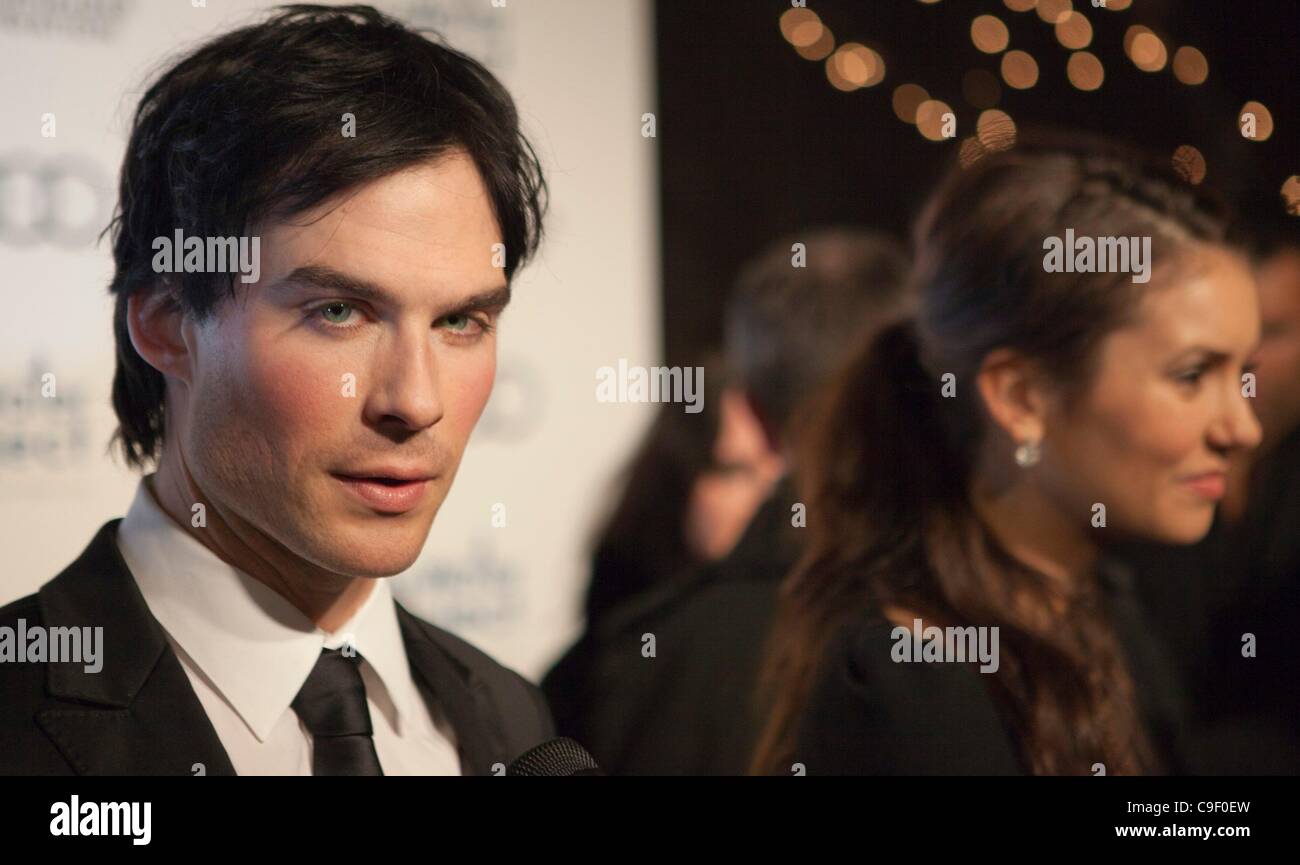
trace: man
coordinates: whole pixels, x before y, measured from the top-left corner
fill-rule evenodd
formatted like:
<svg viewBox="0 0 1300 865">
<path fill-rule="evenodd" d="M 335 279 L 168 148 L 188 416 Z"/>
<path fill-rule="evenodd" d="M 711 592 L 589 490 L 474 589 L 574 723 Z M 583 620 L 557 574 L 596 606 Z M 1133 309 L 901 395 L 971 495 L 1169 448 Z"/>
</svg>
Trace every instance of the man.
<svg viewBox="0 0 1300 865">
<path fill-rule="evenodd" d="M 787 476 L 790 458 L 799 445 L 799 422 L 813 394 L 833 376 L 855 346 L 905 307 L 906 256 L 894 241 L 871 231 L 829 229 L 789 238 L 771 246 L 741 273 L 726 311 L 726 362 L 738 381 L 722 393 L 713 461 L 742 476 L 739 497 L 745 510 L 743 533 L 717 532 L 720 543 L 735 546 L 711 550 L 717 561 L 631 599 L 596 622 L 542 682 L 562 734 L 579 739 L 610 774 L 729 775 L 746 773 L 762 720 L 756 699 L 757 677 L 781 579 L 796 561 L 801 520 L 796 496 Z"/>
<path fill-rule="evenodd" d="M 75 562 L 34 594 L 0 610 L 0 626 L 34 628 L 103 627 L 100 666 L 59 661 L 0 664 L 0 774 L 488 774 L 554 734 L 549 712 L 537 689 L 468 644 L 410 614 L 395 602 L 385 579 L 415 562 L 494 382 L 497 321 L 509 299 L 511 277 L 537 248 L 545 186 L 508 94 L 482 66 L 366 7 L 298 6 L 211 41 L 170 68 L 146 91 L 134 119 L 113 227 L 116 369 L 112 398 L 120 425 L 115 437 L 132 467 L 157 469 L 142 479 L 126 517 L 106 523 Z M 220 255 L 224 238 L 240 255 Z"/>
</svg>

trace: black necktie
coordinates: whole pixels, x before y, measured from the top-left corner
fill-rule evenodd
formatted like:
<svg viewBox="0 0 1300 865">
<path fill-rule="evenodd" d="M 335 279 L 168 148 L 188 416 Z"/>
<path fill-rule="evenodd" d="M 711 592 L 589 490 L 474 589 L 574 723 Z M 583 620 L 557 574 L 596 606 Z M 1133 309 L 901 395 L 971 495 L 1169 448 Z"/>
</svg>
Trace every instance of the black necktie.
<svg viewBox="0 0 1300 865">
<path fill-rule="evenodd" d="M 359 669 L 360 655 L 346 656 L 338 649 L 322 649 L 316 664 L 291 705 L 313 737 L 313 775 L 327 776 L 350 775 L 378 776 L 383 774 L 376 752 L 364 685 Z"/>
</svg>

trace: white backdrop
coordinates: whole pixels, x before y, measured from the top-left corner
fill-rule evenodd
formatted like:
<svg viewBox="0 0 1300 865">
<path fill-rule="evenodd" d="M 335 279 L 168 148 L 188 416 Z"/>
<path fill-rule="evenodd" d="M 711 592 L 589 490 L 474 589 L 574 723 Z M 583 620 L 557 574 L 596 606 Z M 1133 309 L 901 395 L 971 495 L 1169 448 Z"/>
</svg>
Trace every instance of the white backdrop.
<svg viewBox="0 0 1300 865">
<path fill-rule="evenodd" d="M 552 203 L 542 255 L 518 277 L 513 305 L 501 328 L 498 384 L 419 562 L 395 581 L 396 594 L 416 612 L 468 638 L 534 679 L 576 634 L 590 527 L 606 500 L 610 479 L 650 418 L 646 405 L 600 404 L 594 400 L 595 369 L 624 356 L 657 363 L 659 315 L 654 141 L 641 136 L 641 115 L 653 111 L 652 18 L 649 0 L 510 0 L 500 9 L 489 0 L 381 0 L 372 4 L 417 26 L 437 28 L 457 47 L 485 62 L 510 89 L 547 173 Z M 105 450 L 115 423 L 109 401 L 113 362 L 108 241 L 94 239 L 109 217 L 131 113 L 146 81 L 164 59 L 222 30 L 250 21 L 267 4 L 243 0 L 114 0 L 0 0 L 0 118 L 0 270 L 6 302 L 0 332 L 0 604 L 34 591 L 73 559 L 105 520 L 124 514 L 138 478 Z M 40 398 L 41 376 L 55 373 L 59 399 Z M 506 527 L 493 527 L 493 505 L 505 505 Z M 42 136 L 43 117 L 54 114 L 54 137 Z"/>
</svg>

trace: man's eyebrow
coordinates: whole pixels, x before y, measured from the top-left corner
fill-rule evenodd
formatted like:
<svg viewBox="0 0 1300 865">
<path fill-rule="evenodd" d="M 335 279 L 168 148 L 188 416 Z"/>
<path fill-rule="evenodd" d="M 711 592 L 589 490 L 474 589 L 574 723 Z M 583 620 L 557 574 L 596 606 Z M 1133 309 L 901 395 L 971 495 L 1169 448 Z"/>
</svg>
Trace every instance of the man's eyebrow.
<svg viewBox="0 0 1300 865">
<path fill-rule="evenodd" d="M 297 268 L 279 282 L 280 287 L 294 284 L 310 286 L 359 298 L 380 305 L 398 306 L 401 301 L 391 293 L 375 283 L 323 265 L 305 265 Z M 511 290 L 509 283 L 479 292 L 451 307 L 457 312 L 471 312 L 505 307 L 511 299 Z"/>
</svg>

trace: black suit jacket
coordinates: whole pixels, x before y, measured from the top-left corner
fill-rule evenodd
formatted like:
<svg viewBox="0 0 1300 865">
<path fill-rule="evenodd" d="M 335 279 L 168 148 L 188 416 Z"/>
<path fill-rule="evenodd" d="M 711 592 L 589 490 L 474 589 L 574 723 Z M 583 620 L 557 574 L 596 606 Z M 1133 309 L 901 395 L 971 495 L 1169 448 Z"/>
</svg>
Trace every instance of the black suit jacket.
<svg viewBox="0 0 1300 865">
<path fill-rule="evenodd" d="M 157 620 L 152 616 L 115 542 L 120 518 L 105 524 L 78 558 L 37 592 L 0 609 L 0 625 L 16 629 L 19 618 L 31 626 L 103 627 L 100 671 L 88 674 L 81 662 L 0 663 L 0 775 L 190 775 L 194 764 L 203 763 L 207 775 L 234 775 L 230 760 Z M 456 733 L 464 774 L 491 774 L 494 763 L 508 764 L 522 752 L 554 736 L 553 722 L 539 690 L 468 643 L 412 615 L 398 604 L 397 615 L 415 681 L 427 703 L 434 698 Z"/>
</svg>

